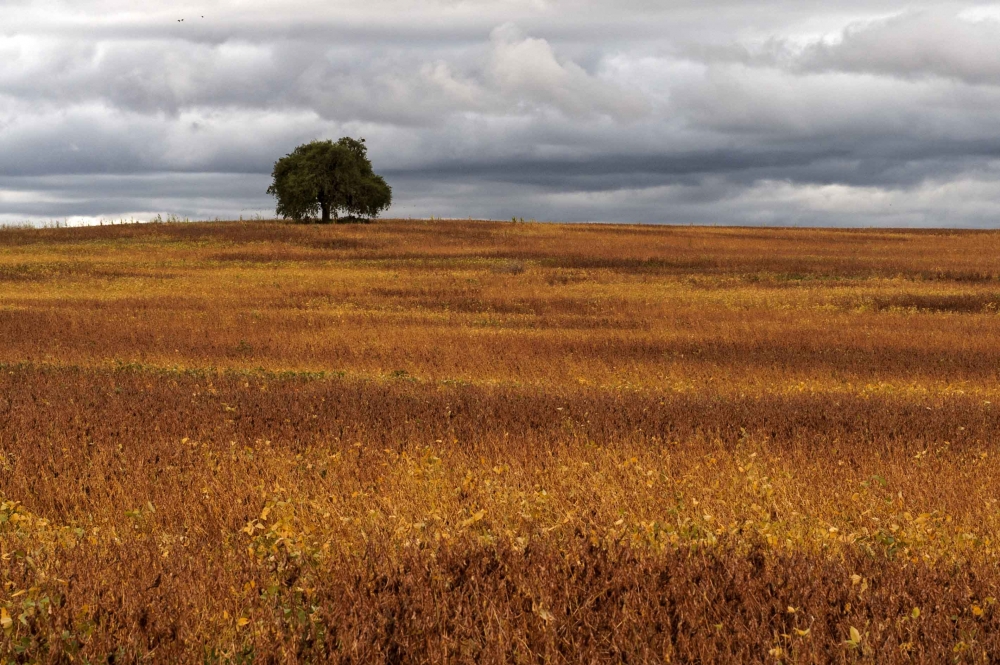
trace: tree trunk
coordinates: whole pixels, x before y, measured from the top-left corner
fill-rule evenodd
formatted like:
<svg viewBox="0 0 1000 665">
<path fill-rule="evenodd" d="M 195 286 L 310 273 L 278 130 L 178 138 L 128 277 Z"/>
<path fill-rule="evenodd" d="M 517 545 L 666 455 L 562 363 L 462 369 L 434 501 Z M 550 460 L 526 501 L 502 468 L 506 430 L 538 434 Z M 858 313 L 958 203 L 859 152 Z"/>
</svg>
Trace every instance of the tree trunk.
<svg viewBox="0 0 1000 665">
<path fill-rule="evenodd" d="M 320 201 L 321 207 L 322 222 L 325 224 L 330 222 L 330 207 L 329 203 L 325 201 Z"/>
</svg>

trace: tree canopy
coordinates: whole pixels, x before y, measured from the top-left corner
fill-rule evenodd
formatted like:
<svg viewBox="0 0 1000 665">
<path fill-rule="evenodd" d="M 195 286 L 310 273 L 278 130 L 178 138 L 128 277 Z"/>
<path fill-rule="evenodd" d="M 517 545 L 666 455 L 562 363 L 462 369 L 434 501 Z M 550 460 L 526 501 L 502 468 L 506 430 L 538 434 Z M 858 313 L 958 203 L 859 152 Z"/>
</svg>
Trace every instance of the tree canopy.
<svg viewBox="0 0 1000 665">
<path fill-rule="evenodd" d="M 391 188 L 382 177 L 374 173 L 364 140 L 344 137 L 336 141 L 315 141 L 301 145 L 275 163 L 272 174 L 273 180 L 267 192 L 277 198 L 276 210 L 278 215 L 298 221 L 314 220 L 318 214 L 324 223 L 331 221 L 331 216 L 339 220 L 341 211 L 351 217 L 374 218 L 391 205 Z"/>
</svg>

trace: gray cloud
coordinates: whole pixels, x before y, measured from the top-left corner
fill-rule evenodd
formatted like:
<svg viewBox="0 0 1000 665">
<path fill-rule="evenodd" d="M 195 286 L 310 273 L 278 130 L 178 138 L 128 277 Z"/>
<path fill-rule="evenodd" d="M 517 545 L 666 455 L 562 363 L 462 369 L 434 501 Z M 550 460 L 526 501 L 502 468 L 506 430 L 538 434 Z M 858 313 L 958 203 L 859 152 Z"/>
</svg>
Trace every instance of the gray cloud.
<svg viewBox="0 0 1000 665">
<path fill-rule="evenodd" d="M 85 0 L 71 3 L 22 0 L 0 4 L 0 221 L 110 218 L 168 213 L 207 218 L 267 210 L 273 203 L 263 194 L 272 162 L 302 141 L 350 135 L 367 137 L 375 166 L 394 184 L 396 204 L 390 214 L 698 223 L 989 225 L 998 220 L 1000 140 L 1000 12 L 990 5 L 941 2 L 792 2 L 605 0 L 375 0 L 362 4 L 311 0 L 182 3 Z"/>
<path fill-rule="evenodd" d="M 848 26 L 833 43 L 818 42 L 807 47 L 799 57 L 801 68 L 808 70 L 830 70 L 896 76 L 905 78 L 938 77 L 974 84 L 1000 85 L 1000 19 L 986 17 L 976 20 L 963 19 L 951 13 L 926 11 L 910 12 L 879 21 Z"/>
</svg>

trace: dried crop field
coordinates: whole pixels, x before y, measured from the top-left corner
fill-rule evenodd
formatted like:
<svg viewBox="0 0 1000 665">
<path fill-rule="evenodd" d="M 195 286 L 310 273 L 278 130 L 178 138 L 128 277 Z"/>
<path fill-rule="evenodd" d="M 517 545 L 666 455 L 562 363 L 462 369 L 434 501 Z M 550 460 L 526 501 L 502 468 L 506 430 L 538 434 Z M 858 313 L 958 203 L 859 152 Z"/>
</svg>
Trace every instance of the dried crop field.
<svg viewBox="0 0 1000 665">
<path fill-rule="evenodd" d="M 671 228 L 399 220 L 364 226 L 302 226 L 273 223 L 155 224 L 0 232 L 0 662 L 701 662 L 995 662 L 1000 659 L 1000 383 L 1000 233 Z"/>
</svg>

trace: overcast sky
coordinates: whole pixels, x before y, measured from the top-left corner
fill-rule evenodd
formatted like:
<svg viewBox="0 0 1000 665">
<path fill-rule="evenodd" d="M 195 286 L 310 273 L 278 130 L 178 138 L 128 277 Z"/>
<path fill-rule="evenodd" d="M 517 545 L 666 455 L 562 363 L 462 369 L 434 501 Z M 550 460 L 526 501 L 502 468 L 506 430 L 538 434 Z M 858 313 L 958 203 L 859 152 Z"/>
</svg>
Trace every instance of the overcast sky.
<svg viewBox="0 0 1000 665">
<path fill-rule="evenodd" d="M 395 189 L 391 215 L 678 223 L 988 227 L 1000 223 L 1000 5 L 944 2 L 688 0 L 236 0 L 183 3 L 152 0 L 0 0 L 0 222 L 149 218 L 156 214 L 195 218 L 273 215 L 273 200 L 265 194 L 273 162 L 303 141 L 347 135 L 366 138 L 373 164 Z"/>
</svg>

